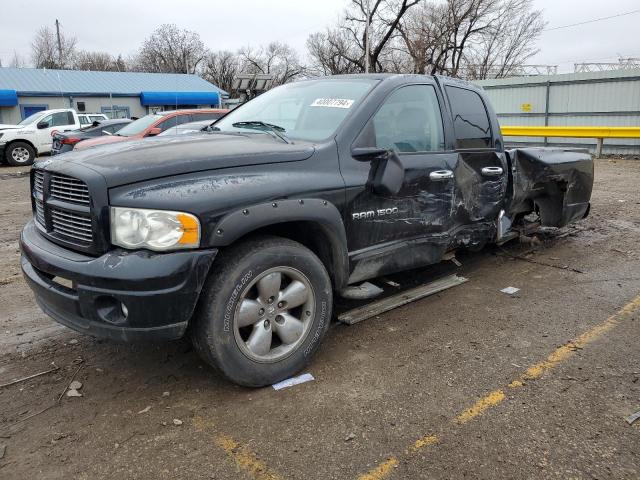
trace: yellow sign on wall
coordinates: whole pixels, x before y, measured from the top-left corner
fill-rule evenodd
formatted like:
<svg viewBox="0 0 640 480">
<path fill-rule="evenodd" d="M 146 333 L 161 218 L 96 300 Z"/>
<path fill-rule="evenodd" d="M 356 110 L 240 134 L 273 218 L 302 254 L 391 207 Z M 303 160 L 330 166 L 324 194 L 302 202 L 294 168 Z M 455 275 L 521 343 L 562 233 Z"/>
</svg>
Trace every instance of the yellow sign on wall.
<svg viewBox="0 0 640 480">
<path fill-rule="evenodd" d="M 521 104 L 521 111 L 524 112 L 531 112 L 532 110 L 532 104 L 530 103 L 525 103 Z"/>
</svg>

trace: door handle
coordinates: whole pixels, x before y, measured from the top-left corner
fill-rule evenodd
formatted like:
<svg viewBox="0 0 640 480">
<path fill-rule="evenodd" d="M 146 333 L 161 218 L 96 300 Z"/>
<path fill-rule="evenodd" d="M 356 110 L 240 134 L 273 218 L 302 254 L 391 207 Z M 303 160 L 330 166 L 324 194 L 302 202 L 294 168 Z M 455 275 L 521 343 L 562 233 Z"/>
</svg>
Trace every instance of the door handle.
<svg viewBox="0 0 640 480">
<path fill-rule="evenodd" d="M 501 167 L 483 167 L 481 171 L 482 175 L 485 176 L 490 177 L 499 176 L 503 174 L 503 168 Z"/>
<path fill-rule="evenodd" d="M 432 181 L 442 181 L 451 179 L 455 176 L 454 175 L 453 171 L 449 170 L 439 170 L 435 171 L 431 171 L 429 175 L 429 179 Z"/>
</svg>

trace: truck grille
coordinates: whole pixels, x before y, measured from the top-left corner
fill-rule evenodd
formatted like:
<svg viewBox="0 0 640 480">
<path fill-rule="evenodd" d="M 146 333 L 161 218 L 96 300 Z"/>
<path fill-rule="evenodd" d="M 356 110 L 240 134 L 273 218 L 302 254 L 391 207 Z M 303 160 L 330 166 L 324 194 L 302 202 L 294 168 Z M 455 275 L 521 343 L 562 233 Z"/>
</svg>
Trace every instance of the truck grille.
<svg viewBox="0 0 640 480">
<path fill-rule="evenodd" d="M 80 241 L 86 244 L 90 244 L 92 240 L 92 225 L 90 216 L 57 209 L 51 209 L 52 227 L 54 232 L 65 238 L 75 241 Z"/>
<path fill-rule="evenodd" d="M 90 199 L 87 185 L 83 181 L 64 175 L 54 173 L 51 177 L 50 193 L 51 197 L 76 203 L 89 205 Z"/>
<path fill-rule="evenodd" d="M 87 249 L 92 246 L 94 240 L 90 205 L 91 199 L 87 184 L 79 179 L 66 175 L 34 169 L 32 193 L 33 198 L 34 218 L 43 233 L 52 239 Z"/>
</svg>

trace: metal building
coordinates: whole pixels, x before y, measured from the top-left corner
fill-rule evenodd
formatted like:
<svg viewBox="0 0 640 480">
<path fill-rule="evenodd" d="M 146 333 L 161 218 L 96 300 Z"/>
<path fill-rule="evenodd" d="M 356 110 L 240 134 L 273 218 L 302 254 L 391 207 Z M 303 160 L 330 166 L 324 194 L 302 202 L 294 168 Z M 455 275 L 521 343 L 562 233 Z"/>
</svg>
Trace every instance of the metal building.
<svg viewBox="0 0 640 480">
<path fill-rule="evenodd" d="M 580 73 L 484 80 L 473 82 L 485 89 L 499 118 L 501 125 L 518 126 L 633 126 L 640 127 L 640 69 L 584 73 Z M 588 147 L 593 150 L 596 145 L 596 139 L 548 138 L 509 137 L 505 140 L 508 145 L 521 143 Z M 630 139 L 605 139 L 603 153 L 636 154 L 640 153 L 640 140 Z"/>
<path fill-rule="evenodd" d="M 122 118 L 141 117 L 153 111 L 180 108 L 190 108 L 219 106 L 227 93 L 197 75 L 129 72 L 105 72 L 19 68 L 0 68 L 0 123 L 15 124 L 37 111 L 56 108 L 72 108 L 81 113 L 104 113 L 113 118 Z"/>
</svg>

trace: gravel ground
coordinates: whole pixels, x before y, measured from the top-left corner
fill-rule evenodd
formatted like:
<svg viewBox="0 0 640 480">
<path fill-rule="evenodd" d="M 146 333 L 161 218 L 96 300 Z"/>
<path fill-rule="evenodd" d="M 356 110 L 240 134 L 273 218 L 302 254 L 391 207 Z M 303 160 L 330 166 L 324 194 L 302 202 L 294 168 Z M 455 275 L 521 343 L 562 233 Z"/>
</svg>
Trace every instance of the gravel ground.
<svg viewBox="0 0 640 480">
<path fill-rule="evenodd" d="M 0 170 L 0 289 L 3 308 L 0 317 L 0 384 L 58 366 L 58 371 L 0 389 L 0 479 L 237 479 L 524 478 L 559 478 L 636 479 L 640 477 L 640 420 L 631 427 L 624 418 L 640 409 L 640 352 L 637 346 L 640 315 L 640 161 L 598 160 L 591 217 L 533 247 L 516 243 L 458 257 L 464 265 L 456 271 L 469 279 L 467 283 L 353 326 L 334 325 L 309 370 L 316 380 L 284 390 L 239 388 L 224 381 L 199 360 L 186 342 L 155 345 L 118 345 L 84 337 L 54 323 L 40 312 L 19 273 L 17 238 L 30 213 L 27 178 L 7 175 L 11 169 Z M 73 376 L 82 383 L 82 397 L 60 397 Z M 400 283 L 433 277 L 436 268 L 398 277 Z M 507 285 L 521 288 L 514 296 L 499 292 Z M 506 254 L 523 256 L 530 261 L 515 260 Z"/>
</svg>

